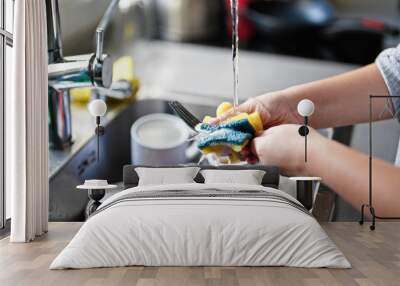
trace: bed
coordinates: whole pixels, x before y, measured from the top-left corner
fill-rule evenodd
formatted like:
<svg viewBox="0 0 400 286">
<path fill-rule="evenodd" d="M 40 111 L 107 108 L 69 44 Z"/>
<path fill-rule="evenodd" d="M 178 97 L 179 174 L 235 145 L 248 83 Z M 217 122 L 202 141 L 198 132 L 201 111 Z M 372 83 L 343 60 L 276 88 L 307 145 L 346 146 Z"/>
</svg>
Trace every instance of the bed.
<svg viewBox="0 0 400 286">
<path fill-rule="evenodd" d="M 139 178 L 135 170 L 136 166 L 124 166 L 124 180 L 125 190 L 107 199 L 85 223 L 69 244 L 50 265 L 50 269 L 63 269 L 130 266 L 138 265 L 149 266 L 270 266 L 350 268 L 350 264 L 343 254 L 330 239 L 312 215 L 294 198 L 278 189 L 279 179 L 279 171 L 276 167 L 260 166 L 252 167 L 266 172 L 262 179 L 262 185 L 206 183 L 200 174 L 196 175 L 194 183 L 145 186 L 138 186 Z M 225 166 L 217 169 L 246 170 L 250 168 L 243 166 Z M 202 167 L 202 169 L 215 169 L 216 167 Z"/>
</svg>

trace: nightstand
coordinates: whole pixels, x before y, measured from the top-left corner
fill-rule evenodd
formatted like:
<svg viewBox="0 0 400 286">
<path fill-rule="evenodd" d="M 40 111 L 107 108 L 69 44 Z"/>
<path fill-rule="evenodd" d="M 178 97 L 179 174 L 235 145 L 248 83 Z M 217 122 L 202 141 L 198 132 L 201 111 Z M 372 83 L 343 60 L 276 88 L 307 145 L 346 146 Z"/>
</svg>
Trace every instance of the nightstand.
<svg viewBox="0 0 400 286">
<path fill-rule="evenodd" d="M 106 180 L 86 180 L 84 185 L 81 185 L 77 186 L 77 189 L 82 190 L 87 190 L 88 192 L 89 201 L 86 207 L 85 212 L 85 219 L 89 218 L 92 213 L 94 213 L 101 204 L 101 199 L 103 199 L 107 190 L 111 190 L 117 188 L 117 186 L 115 185 L 109 185 Z"/>
<path fill-rule="evenodd" d="M 289 179 L 296 182 L 296 192 L 297 200 L 301 202 L 307 210 L 311 211 L 312 210 L 319 187 L 320 183 L 323 180 L 319 177 L 293 177 L 289 178 Z"/>
</svg>

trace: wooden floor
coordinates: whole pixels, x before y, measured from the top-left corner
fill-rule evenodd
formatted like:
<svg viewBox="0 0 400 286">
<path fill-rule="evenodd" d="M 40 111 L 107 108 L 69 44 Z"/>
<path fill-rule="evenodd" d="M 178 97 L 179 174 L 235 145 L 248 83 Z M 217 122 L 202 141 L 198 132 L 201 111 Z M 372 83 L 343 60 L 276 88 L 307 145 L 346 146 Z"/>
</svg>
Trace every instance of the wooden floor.
<svg viewBox="0 0 400 286">
<path fill-rule="evenodd" d="M 75 234 L 81 225 L 80 223 L 51 223 L 49 233 L 45 236 L 30 244 L 10 244 L 7 238 L 0 241 L 0 286 L 7 286 L 27 285 L 31 286 L 40 285 L 66 285 L 70 286 L 81 285 L 138 285 L 142 286 L 159 285 L 175 286 L 184 285 L 225 285 L 229 286 L 240 285 L 246 286 L 277 285 L 381 285 L 387 286 L 394 285 L 400 285 L 400 222 L 383 222 L 378 224 L 375 232 L 369 231 L 368 226 L 360 226 L 356 223 L 334 223 L 322 225 L 353 265 L 351 270 L 318 269 L 307 269 L 276 267 L 137 267 L 79 270 L 48 270 L 49 264 Z"/>
</svg>

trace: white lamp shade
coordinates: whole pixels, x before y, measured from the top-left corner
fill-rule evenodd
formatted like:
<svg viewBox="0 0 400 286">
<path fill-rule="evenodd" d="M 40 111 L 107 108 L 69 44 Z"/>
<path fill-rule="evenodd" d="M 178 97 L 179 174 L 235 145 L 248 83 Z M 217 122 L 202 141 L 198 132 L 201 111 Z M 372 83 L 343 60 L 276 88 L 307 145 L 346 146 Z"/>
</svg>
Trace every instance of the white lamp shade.
<svg viewBox="0 0 400 286">
<path fill-rule="evenodd" d="M 96 117 L 99 116 L 104 116 L 107 110 L 107 106 L 105 102 L 103 100 L 97 99 L 92 101 L 91 101 L 88 106 L 88 109 L 92 116 Z"/>
<path fill-rule="evenodd" d="M 299 114 L 304 117 L 308 117 L 312 115 L 314 112 L 315 108 L 314 104 L 311 100 L 307 99 L 304 99 L 299 102 L 297 109 Z"/>
</svg>

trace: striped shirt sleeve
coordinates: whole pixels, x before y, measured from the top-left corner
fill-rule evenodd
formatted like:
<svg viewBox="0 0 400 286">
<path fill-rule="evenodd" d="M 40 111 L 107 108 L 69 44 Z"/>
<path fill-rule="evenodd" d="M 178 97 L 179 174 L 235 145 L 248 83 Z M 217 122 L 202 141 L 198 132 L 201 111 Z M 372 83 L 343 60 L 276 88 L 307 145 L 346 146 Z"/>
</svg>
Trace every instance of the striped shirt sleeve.
<svg viewBox="0 0 400 286">
<path fill-rule="evenodd" d="M 390 96 L 400 96 L 400 45 L 395 48 L 391 48 L 383 51 L 376 59 L 376 63 L 382 75 L 388 89 Z M 394 107 L 398 119 L 400 120 L 400 98 L 393 98 Z"/>
</svg>

